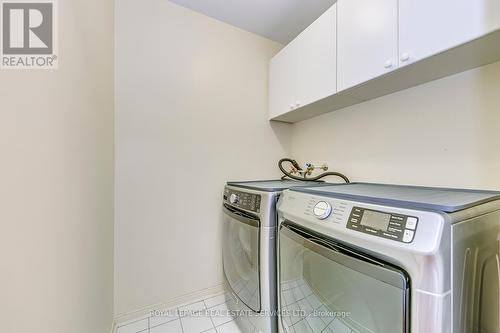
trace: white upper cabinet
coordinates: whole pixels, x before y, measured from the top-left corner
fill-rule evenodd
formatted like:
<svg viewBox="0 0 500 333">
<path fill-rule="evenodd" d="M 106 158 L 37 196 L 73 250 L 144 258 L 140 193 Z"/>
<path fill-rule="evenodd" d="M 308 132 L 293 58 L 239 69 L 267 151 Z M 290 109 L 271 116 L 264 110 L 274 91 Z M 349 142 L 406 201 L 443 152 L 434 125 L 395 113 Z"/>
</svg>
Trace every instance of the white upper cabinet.
<svg viewBox="0 0 500 333">
<path fill-rule="evenodd" d="M 472 40 L 500 28 L 500 0 L 399 0 L 399 18 L 400 31 L 399 41 L 400 45 L 399 60 L 400 65 L 403 66 Z"/>
<path fill-rule="evenodd" d="M 269 75 L 269 117 L 273 118 L 336 93 L 336 4 L 328 10 L 274 57 L 270 60 Z"/>
<path fill-rule="evenodd" d="M 338 26 L 337 41 L 338 49 L 337 53 L 338 59 L 337 78 L 338 76 L 338 92 L 347 89 L 391 71 L 398 67 L 398 0 L 338 0 L 337 5 L 338 16 L 337 14 Z M 418 2 L 421 0 L 407 0 Z"/>
<path fill-rule="evenodd" d="M 298 47 L 298 85 L 296 107 L 306 105 L 336 93 L 336 14 L 336 5 L 334 5 L 297 37 Z"/>
<path fill-rule="evenodd" d="M 290 43 L 271 59 L 269 67 L 269 114 L 271 118 L 294 109 L 297 97 L 298 65 L 298 42 L 295 40 Z"/>
<path fill-rule="evenodd" d="M 500 0 L 337 0 L 337 2 L 270 61 L 269 96 L 269 117 L 273 120 L 296 122 L 348 106 L 500 60 Z"/>
</svg>

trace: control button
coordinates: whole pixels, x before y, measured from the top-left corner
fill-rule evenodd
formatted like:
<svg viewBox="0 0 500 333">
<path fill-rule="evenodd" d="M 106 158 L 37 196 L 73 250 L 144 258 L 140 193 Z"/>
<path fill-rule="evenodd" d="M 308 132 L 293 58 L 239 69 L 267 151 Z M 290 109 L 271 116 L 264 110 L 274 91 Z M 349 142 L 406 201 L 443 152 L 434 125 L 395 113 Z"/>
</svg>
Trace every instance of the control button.
<svg viewBox="0 0 500 333">
<path fill-rule="evenodd" d="M 235 204 L 239 203 L 240 199 L 238 195 L 234 193 L 232 193 L 229 198 L 229 200 L 231 204 Z"/>
<path fill-rule="evenodd" d="M 409 229 L 415 230 L 417 222 L 417 219 L 413 217 L 408 217 L 406 223 L 406 228 Z"/>
<path fill-rule="evenodd" d="M 393 234 L 388 234 L 390 233 L 383 232 L 382 234 L 387 237 L 394 239 L 398 239 L 398 236 Z"/>
<path fill-rule="evenodd" d="M 368 227 L 365 227 L 364 231 L 365 230 L 367 232 L 375 234 L 378 234 L 378 230 L 372 229 Z"/>
<path fill-rule="evenodd" d="M 410 230 L 406 230 L 404 231 L 403 240 L 402 238 L 403 242 L 404 242 L 408 243 L 412 241 L 414 235 L 414 231 Z"/>
<path fill-rule="evenodd" d="M 320 201 L 314 206 L 313 211 L 314 215 L 319 219 L 326 219 L 330 214 L 332 209 L 330 204 L 324 201 Z"/>
</svg>

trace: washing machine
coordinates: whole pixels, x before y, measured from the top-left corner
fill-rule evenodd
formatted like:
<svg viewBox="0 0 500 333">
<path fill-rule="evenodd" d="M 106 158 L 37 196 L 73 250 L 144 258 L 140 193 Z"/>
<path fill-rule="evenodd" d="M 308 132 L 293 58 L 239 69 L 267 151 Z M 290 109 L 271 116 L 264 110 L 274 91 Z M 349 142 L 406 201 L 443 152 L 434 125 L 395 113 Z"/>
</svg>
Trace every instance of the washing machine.
<svg viewBox="0 0 500 333">
<path fill-rule="evenodd" d="M 285 180 L 267 180 L 265 181 L 228 182 L 224 189 L 223 202 L 223 268 L 227 287 L 234 300 L 228 303 L 241 329 L 246 333 L 256 332 L 269 333 L 277 333 L 276 249 L 276 230 L 277 222 L 276 203 L 282 191 L 291 187 L 310 186 L 323 186 L 327 183 L 319 182 L 293 181 Z"/>
<path fill-rule="evenodd" d="M 279 223 L 278 242 L 279 326 L 281 332 L 374 333 L 500 333 L 500 192 L 354 183 L 332 187 L 298 188 L 284 191 L 277 206 Z"/>
</svg>

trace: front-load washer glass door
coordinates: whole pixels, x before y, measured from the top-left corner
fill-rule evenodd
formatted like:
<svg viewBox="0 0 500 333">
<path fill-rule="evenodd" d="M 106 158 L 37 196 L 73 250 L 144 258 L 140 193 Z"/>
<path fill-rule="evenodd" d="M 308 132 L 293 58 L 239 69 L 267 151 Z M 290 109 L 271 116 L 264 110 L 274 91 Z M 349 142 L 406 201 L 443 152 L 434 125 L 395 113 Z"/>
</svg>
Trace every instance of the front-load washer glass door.
<svg viewBox="0 0 500 333">
<path fill-rule="evenodd" d="M 259 248 L 260 222 L 257 217 L 236 209 L 228 205 L 224 204 L 223 247 L 223 266 L 225 277 L 234 294 L 246 305 L 254 311 L 259 312 L 261 309 L 259 275 Z"/>
<path fill-rule="evenodd" d="M 286 221 L 280 226 L 279 237 L 279 269 L 281 322 L 286 331 L 297 333 L 313 332 L 346 333 L 409 333 L 409 280 L 405 272 L 319 234 Z"/>
</svg>

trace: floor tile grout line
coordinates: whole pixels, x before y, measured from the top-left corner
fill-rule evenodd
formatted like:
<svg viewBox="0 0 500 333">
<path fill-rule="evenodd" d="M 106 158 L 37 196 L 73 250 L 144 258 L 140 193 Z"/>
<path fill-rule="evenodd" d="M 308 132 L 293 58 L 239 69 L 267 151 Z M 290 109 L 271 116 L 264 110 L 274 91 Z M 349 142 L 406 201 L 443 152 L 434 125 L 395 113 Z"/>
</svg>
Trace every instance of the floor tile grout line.
<svg viewBox="0 0 500 333">
<path fill-rule="evenodd" d="M 216 332 L 217 332 L 217 331 L 216 327 L 214 323 L 211 315 L 209 313 L 208 316 L 209 317 L 213 327 L 214 330 L 215 328 Z M 207 310 L 208 312 L 208 307 L 206 305 L 205 300 L 203 300 L 203 304 L 204 303 Z"/>
<path fill-rule="evenodd" d="M 184 333 L 184 330 L 180 314 L 179 315 L 179 321 L 181 328 L 182 333 Z"/>
<path fill-rule="evenodd" d="M 172 318 L 167 321 L 164 322 L 153 326 L 150 325 L 149 327 L 151 328 L 155 328 L 159 326 L 161 326 L 176 320 L 180 319 L 180 316 L 176 317 L 178 318 Z M 151 316 L 150 318 L 152 318 Z"/>
<path fill-rule="evenodd" d="M 214 327 L 219 327 L 234 321 L 235 322 L 237 321 L 234 319 L 231 320 L 224 323 L 222 323 Z"/>
<path fill-rule="evenodd" d="M 199 301 L 188 304 L 187 306 L 198 303 L 202 303 L 204 307 L 205 315 L 207 315 L 202 317 L 204 317 L 208 316 L 212 325 L 213 326 L 209 328 L 198 333 L 202 333 L 207 332 L 211 330 L 215 330 L 217 333 L 216 327 L 211 317 L 208 313 L 208 310 L 214 307 L 222 304 L 225 303 L 225 302 L 215 305 L 209 308 L 206 303 L 205 301 L 210 298 L 206 298 L 208 299 L 203 299 Z M 223 294 L 225 294 L 226 293 L 221 293 L 221 294 L 210 297 L 211 298 L 213 298 Z M 183 325 L 181 320 L 181 325 L 184 333 Z M 182 318 L 188 317 L 187 315 L 183 317 Z M 194 317 L 192 318 L 196 318 L 198 317 Z"/>
<path fill-rule="evenodd" d="M 220 331 L 216 328 L 219 328 L 224 325 L 228 324 L 232 322 L 235 322 L 236 326 L 237 324 L 235 319 L 233 319 L 229 321 L 218 325 L 214 327 L 214 328 L 217 333 Z"/>
<path fill-rule="evenodd" d="M 216 327 L 211 327 L 213 328 L 210 328 L 206 330 L 199 332 L 202 333 L 207 332 L 211 330 L 214 330 L 215 328 Z"/>
</svg>

